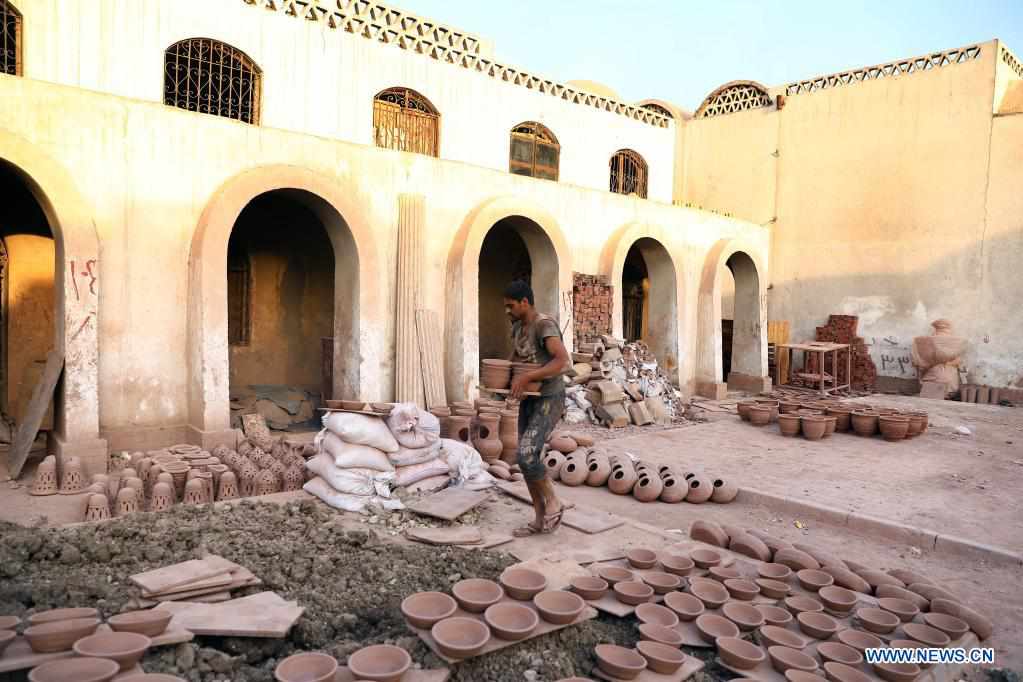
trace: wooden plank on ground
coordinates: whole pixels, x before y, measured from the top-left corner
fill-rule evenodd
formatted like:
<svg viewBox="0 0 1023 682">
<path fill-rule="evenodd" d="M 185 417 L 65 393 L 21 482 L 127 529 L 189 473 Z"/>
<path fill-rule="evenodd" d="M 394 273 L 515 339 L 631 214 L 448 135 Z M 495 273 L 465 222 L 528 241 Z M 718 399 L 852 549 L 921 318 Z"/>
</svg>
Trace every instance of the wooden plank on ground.
<svg viewBox="0 0 1023 682">
<path fill-rule="evenodd" d="M 778 372 L 778 384 L 781 385 L 787 383 L 791 353 L 786 349 L 781 348 L 781 344 L 788 344 L 790 341 L 790 322 L 786 320 L 768 321 L 767 343 L 772 343 L 776 345 L 776 353 L 775 360 Z"/>
<path fill-rule="evenodd" d="M 444 406 L 447 404 L 444 380 L 443 361 L 441 352 L 442 340 L 441 331 L 436 311 L 422 309 L 415 311 L 415 315 L 421 361 L 421 367 L 425 397 L 427 408 Z"/>
<path fill-rule="evenodd" d="M 406 506 L 412 512 L 445 520 L 453 521 L 466 512 L 480 504 L 488 498 L 488 493 L 484 491 L 475 491 L 457 487 L 449 487 L 412 503 Z"/>
<path fill-rule="evenodd" d="M 64 353 L 55 349 L 48 353 L 46 363 L 39 381 L 34 388 L 20 424 L 16 427 L 8 457 L 8 472 L 11 479 L 17 479 L 21 472 L 48 408 L 64 366 Z"/>
</svg>

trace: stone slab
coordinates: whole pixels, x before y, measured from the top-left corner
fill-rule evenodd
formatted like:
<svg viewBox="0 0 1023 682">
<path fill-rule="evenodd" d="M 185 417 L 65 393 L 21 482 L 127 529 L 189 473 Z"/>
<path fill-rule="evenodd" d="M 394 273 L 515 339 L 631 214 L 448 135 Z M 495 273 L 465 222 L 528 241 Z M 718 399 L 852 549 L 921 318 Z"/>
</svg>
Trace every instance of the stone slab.
<svg viewBox="0 0 1023 682">
<path fill-rule="evenodd" d="M 475 545 L 482 542 L 483 537 L 479 528 L 475 526 L 455 526 L 451 527 L 442 527 L 436 528 L 430 527 L 410 528 L 404 534 L 408 539 L 432 545 Z"/>
<path fill-rule="evenodd" d="M 174 614 L 171 621 L 173 627 L 186 629 L 198 635 L 233 636 L 267 638 L 284 638 L 305 610 L 294 602 L 287 602 L 273 592 L 263 592 L 254 595 L 217 604 L 200 604 L 189 602 L 161 602 L 156 608 L 168 610 Z"/>
<path fill-rule="evenodd" d="M 692 656 L 687 656 L 680 668 L 674 673 L 669 675 L 654 672 L 648 668 L 632 679 L 635 682 L 682 682 L 701 670 L 705 667 L 704 661 Z M 592 673 L 599 678 L 611 682 L 617 682 L 624 679 L 609 675 L 598 668 Z"/>
<path fill-rule="evenodd" d="M 489 549 L 512 542 L 515 538 L 513 536 L 505 534 L 494 534 L 490 535 L 484 535 L 480 543 L 468 545 L 455 545 L 464 549 Z"/>
<path fill-rule="evenodd" d="M 143 589 L 142 596 L 146 598 L 156 598 L 173 596 L 180 593 L 195 592 L 201 592 L 209 588 L 220 588 L 231 583 L 233 579 L 231 572 L 225 572 L 214 576 L 178 586 L 162 592 L 153 592 Z"/>
<path fill-rule="evenodd" d="M 483 502 L 490 496 L 484 491 L 475 491 L 454 487 L 450 487 L 407 505 L 407 509 L 416 513 L 445 520 L 452 521 Z"/>
<path fill-rule="evenodd" d="M 190 560 L 133 575 L 129 579 L 145 591 L 152 594 L 166 592 L 178 587 L 216 576 L 224 572 L 238 568 L 238 565 L 214 555 L 210 555 L 201 559 Z"/>
</svg>

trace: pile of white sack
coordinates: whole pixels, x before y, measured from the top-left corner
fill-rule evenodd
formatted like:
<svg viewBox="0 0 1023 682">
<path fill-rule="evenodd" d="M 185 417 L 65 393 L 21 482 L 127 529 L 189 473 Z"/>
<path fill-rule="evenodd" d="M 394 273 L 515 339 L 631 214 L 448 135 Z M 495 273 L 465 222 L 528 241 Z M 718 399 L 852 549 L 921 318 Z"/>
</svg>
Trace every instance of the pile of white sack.
<svg viewBox="0 0 1023 682">
<path fill-rule="evenodd" d="M 392 496 L 392 489 L 400 487 L 412 493 L 436 491 L 453 484 L 482 490 L 495 484 L 480 455 L 471 445 L 441 437 L 438 418 L 410 403 L 395 405 L 387 417 L 350 412 L 327 412 L 323 418 L 323 429 L 314 440 L 318 453 L 306 462 L 306 468 L 316 476 L 302 487 L 332 507 L 359 513 L 405 508 L 400 500 Z"/>
</svg>

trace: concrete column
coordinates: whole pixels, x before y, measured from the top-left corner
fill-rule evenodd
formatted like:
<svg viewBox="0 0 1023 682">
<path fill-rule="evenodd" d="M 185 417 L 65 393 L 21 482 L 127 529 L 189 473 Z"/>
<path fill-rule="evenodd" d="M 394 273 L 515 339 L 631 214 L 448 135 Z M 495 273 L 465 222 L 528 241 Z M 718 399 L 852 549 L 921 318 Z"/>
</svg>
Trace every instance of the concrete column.
<svg viewBox="0 0 1023 682">
<path fill-rule="evenodd" d="M 424 197 L 420 195 L 401 194 L 398 201 L 397 301 L 396 322 L 396 378 L 395 397 L 398 402 L 414 402 L 420 406 L 424 404 L 421 361 L 416 329 L 415 312 L 419 305 L 419 293 L 422 289 L 422 237 L 424 217 Z"/>
</svg>

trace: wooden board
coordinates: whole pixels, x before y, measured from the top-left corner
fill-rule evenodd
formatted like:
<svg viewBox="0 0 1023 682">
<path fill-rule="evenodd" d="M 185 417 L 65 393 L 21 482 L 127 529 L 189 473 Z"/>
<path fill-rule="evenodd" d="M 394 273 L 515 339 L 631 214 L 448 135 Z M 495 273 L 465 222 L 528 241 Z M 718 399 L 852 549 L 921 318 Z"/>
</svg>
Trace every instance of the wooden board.
<svg viewBox="0 0 1023 682">
<path fill-rule="evenodd" d="M 489 496 L 486 491 L 474 491 L 456 487 L 449 487 L 407 505 L 407 509 L 415 513 L 451 521 L 485 501 Z"/>
<path fill-rule="evenodd" d="M 274 592 L 263 592 L 254 595 L 217 604 L 199 604 L 188 602 L 162 602 L 156 608 L 170 611 L 174 614 L 171 621 L 171 626 L 183 628 L 200 635 L 283 638 L 305 610 L 294 602 L 287 602 Z"/>
<path fill-rule="evenodd" d="M 418 341 L 421 359 L 421 368 L 425 399 L 427 408 L 447 405 L 442 354 L 442 336 L 436 311 L 422 309 L 415 311 L 415 318 L 418 335 Z"/>
<path fill-rule="evenodd" d="M 39 381 L 34 387 L 20 424 L 15 431 L 8 456 L 8 472 L 11 479 L 16 480 L 21 472 L 52 399 L 57 384 L 64 367 L 64 353 L 55 349 L 48 353 L 46 363 Z"/>
<path fill-rule="evenodd" d="M 790 340 L 790 323 L 787 321 L 768 321 L 767 342 L 775 344 L 779 348 L 784 344 L 788 344 Z M 776 347 L 775 361 L 777 369 L 778 379 L 777 384 L 782 385 L 786 384 L 789 373 L 789 366 L 791 355 L 789 351 L 779 352 Z"/>
<path fill-rule="evenodd" d="M 576 505 L 566 510 L 562 518 L 562 524 L 588 534 L 597 534 L 620 526 L 625 523 L 625 519 L 603 510 L 591 507 L 581 507 Z M 531 497 L 525 484 L 521 482 L 509 483 L 497 483 L 497 487 L 507 494 L 521 501 L 532 504 Z"/>
<path fill-rule="evenodd" d="M 0 673 L 32 668 L 50 661 L 70 658 L 76 655 L 72 649 L 60 652 L 48 653 L 34 653 L 25 637 L 18 635 L 0 656 Z M 194 640 L 194 634 L 186 630 L 169 627 L 165 632 L 152 639 L 151 647 L 170 645 Z M 102 624 L 96 629 L 97 634 L 111 631 L 107 624 Z"/>
<path fill-rule="evenodd" d="M 225 572 L 238 568 L 238 565 L 214 555 L 210 555 L 201 559 L 194 559 L 133 575 L 129 579 L 145 591 L 151 594 L 167 592 L 173 588 L 213 577 Z"/>
<path fill-rule="evenodd" d="M 401 677 L 402 682 L 446 682 L 450 675 L 450 670 L 446 669 L 437 669 L 425 670 L 412 668 Z M 333 682 L 358 682 L 352 674 L 347 666 L 339 666 Z"/>
<path fill-rule="evenodd" d="M 704 661 L 692 656 L 687 656 L 680 668 L 674 673 L 669 675 L 657 673 L 648 668 L 641 672 L 636 677 L 632 678 L 633 682 L 682 682 L 701 670 L 705 667 Z M 617 682 L 623 679 L 611 676 L 596 668 L 593 673 L 598 678 L 612 682 Z"/>
<path fill-rule="evenodd" d="M 479 544 L 482 540 L 482 534 L 479 528 L 474 526 L 455 526 L 451 527 L 434 528 L 430 527 L 411 528 L 405 531 L 405 535 L 408 539 L 432 545 L 472 545 Z"/>
</svg>

